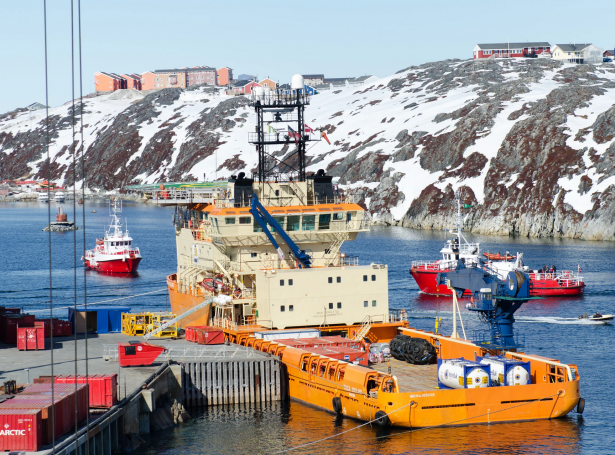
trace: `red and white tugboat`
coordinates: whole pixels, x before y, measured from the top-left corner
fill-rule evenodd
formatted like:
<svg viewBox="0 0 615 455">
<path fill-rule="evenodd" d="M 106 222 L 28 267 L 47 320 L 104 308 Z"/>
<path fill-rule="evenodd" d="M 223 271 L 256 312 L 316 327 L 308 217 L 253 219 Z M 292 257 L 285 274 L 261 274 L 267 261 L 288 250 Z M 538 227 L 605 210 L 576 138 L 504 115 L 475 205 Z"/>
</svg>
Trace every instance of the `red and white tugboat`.
<svg viewBox="0 0 615 455">
<path fill-rule="evenodd" d="M 459 195 L 457 198 L 457 227 L 449 231 L 454 235 L 445 244 L 441 251 L 442 259 L 435 261 L 413 261 L 410 273 L 417 283 L 422 293 L 434 295 L 452 295 L 452 291 L 444 285 L 437 285 L 437 273 L 453 271 L 460 260 L 468 266 L 475 266 L 484 268 L 503 279 L 512 271 L 521 271 L 530 274 L 531 283 L 530 292 L 531 296 L 540 297 L 563 296 L 577 296 L 583 294 L 585 285 L 581 276 L 570 271 L 556 271 L 554 267 L 544 270 L 533 271 L 523 264 L 523 254 L 518 252 L 516 256 L 510 255 L 507 251 L 505 255 L 484 253 L 481 257 L 479 243 L 470 243 L 463 237 L 462 230 L 461 204 Z M 470 295 L 468 290 L 466 295 Z"/>
<path fill-rule="evenodd" d="M 128 228 L 123 232 L 120 218 L 122 210 L 122 205 L 120 200 L 112 200 L 110 204 L 111 218 L 111 223 L 103 239 L 97 239 L 95 249 L 86 251 L 83 265 L 89 269 L 101 272 L 120 273 L 132 273 L 136 272 L 142 257 L 138 248 L 133 246 L 133 240 L 129 235 Z"/>
</svg>

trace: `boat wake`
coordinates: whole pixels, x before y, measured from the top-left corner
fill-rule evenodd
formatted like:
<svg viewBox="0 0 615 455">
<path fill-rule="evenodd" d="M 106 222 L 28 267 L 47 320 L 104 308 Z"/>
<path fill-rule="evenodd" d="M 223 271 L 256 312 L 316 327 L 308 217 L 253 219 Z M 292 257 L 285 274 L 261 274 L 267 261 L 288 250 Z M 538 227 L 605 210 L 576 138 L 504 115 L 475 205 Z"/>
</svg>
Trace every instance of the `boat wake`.
<svg viewBox="0 0 615 455">
<path fill-rule="evenodd" d="M 515 322 L 526 323 L 556 324 L 565 325 L 602 325 L 610 323 L 611 321 L 583 319 L 575 318 L 551 317 L 515 317 Z"/>
</svg>

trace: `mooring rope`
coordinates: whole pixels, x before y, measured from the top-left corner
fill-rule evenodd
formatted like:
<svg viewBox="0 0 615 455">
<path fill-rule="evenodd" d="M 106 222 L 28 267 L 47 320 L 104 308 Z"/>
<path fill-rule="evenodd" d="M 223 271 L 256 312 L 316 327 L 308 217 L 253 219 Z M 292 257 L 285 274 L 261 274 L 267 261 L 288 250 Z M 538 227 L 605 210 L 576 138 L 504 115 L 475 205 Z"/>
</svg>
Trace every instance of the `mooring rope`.
<svg viewBox="0 0 615 455">
<path fill-rule="evenodd" d="M 499 413 L 539 401 L 545 400 L 559 395 L 559 391 L 558 393 L 541 398 L 525 402 L 520 404 L 496 411 L 486 413 L 479 415 L 456 420 L 436 425 L 417 428 L 413 428 L 409 430 L 397 433 L 380 436 L 376 436 L 375 438 L 367 438 L 351 441 L 354 443 L 358 442 L 375 441 L 383 438 L 387 438 L 424 430 L 433 429 L 456 424 L 466 421 Z M 296 446 L 276 452 L 271 452 L 274 454 L 284 453 L 301 449 L 336 437 L 362 427 L 379 419 L 374 419 L 374 420 L 337 434 L 300 445 Z M 391 411 L 389 414 L 399 411 L 402 407 L 395 411 Z"/>
</svg>

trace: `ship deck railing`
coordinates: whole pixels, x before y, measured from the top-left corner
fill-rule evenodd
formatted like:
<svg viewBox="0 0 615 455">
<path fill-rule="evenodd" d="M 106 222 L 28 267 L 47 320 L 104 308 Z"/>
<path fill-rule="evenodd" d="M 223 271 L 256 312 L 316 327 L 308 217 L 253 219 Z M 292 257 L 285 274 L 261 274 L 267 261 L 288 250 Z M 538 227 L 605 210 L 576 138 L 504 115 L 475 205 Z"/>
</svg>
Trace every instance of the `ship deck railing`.
<svg viewBox="0 0 615 455">
<path fill-rule="evenodd" d="M 416 268 L 420 270 L 433 271 L 439 271 L 444 269 L 441 266 L 440 261 L 412 261 L 412 268 Z"/>
<path fill-rule="evenodd" d="M 280 196 L 270 197 L 265 195 L 258 199 L 264 207 L 285 207 L 291 205 L 296 205 L 315 206 L 327 204 L 332 204 L 336 205 L 341 204 L 353 204 L 356 200 L 354 195 L 335 195 L 331 198 L 326 198 L 308 199 L 300 204 L 293 204 L 292 201 L 299 198 L 296 196 Z M 251 199 L 243 200 L 236 200 L 232 198 L 221 198 L 215 200 L 215 208 L 251 208 Z"/>
<path fill-rule="evenodd" d="M 536 272 L 530 273 L 530 278 L 535 281 L 546 280 L 554 280 L 558 281 L 559 285 L 563 287 L 580 286 L 583 282 L 583 278 L 579 275 L 575 275 L 573 271 L 561 271 L 559 272 L 549 272 L 545 273 L 541 272 Z"/>
</svg>

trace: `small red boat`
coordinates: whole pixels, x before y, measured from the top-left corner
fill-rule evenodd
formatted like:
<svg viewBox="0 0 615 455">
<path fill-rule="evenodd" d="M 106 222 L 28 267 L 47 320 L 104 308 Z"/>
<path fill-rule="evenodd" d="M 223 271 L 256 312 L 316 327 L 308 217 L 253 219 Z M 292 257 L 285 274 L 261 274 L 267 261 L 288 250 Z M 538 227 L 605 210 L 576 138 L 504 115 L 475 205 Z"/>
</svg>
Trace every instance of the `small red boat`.
<svg viewBox="0 0 615 455">
<path fill-rule="evenodd" d="M 111 202 L 111 224 L 108 231 L 105 234 L 104 238 L 96 240 L 96 248 L 92 250 L 88 250 L 83 258 L 85 267 L 91 270 L 102 272 L 117 273 L 132 273 L 136 272 L 142 257 L 138 248 L 133 246 L 133 240 L 129 235 L 128 228 L 123 232 L 120 220 L 120 215 L 122 210 L 121 201 L 116 200 Z"/>
<path fill-rule="evenodd" d="M 516 257 L 508 253 L 504 254 L 482 253 L 486 261 L 480 256 L 480 243 L 469 243 L 462 235 L 462 221 L 460 203 L 458 199 L 458 212 L 456 229 L 449 231 L 454 235 L 445 244 L 441 251 L 442 259 L 435 261 L 413 261 L 410 273 L 419 287 L 421 293 L 436 295 L 452 295 L 452 291 L 444 285 L 437 285 L 437 275 L 441 272 L 449 272 L 455 269 L 460 261 L 464 262 L 467 266 L 481 267 L 490 272 L 505 278 L 510 271 L 522 271 L 530 274 L 531 281 L 530 294 L 535 297 L 564 296 L 577 296 L 583 294 L 585 286 L 582 277 L 570 271 L 551 272 L 533 271 L 523 264 L 523 253 L 517 253 Z M 467 291 L 464 295 L 469 296 L 471 292 Z"/>
</svg>

